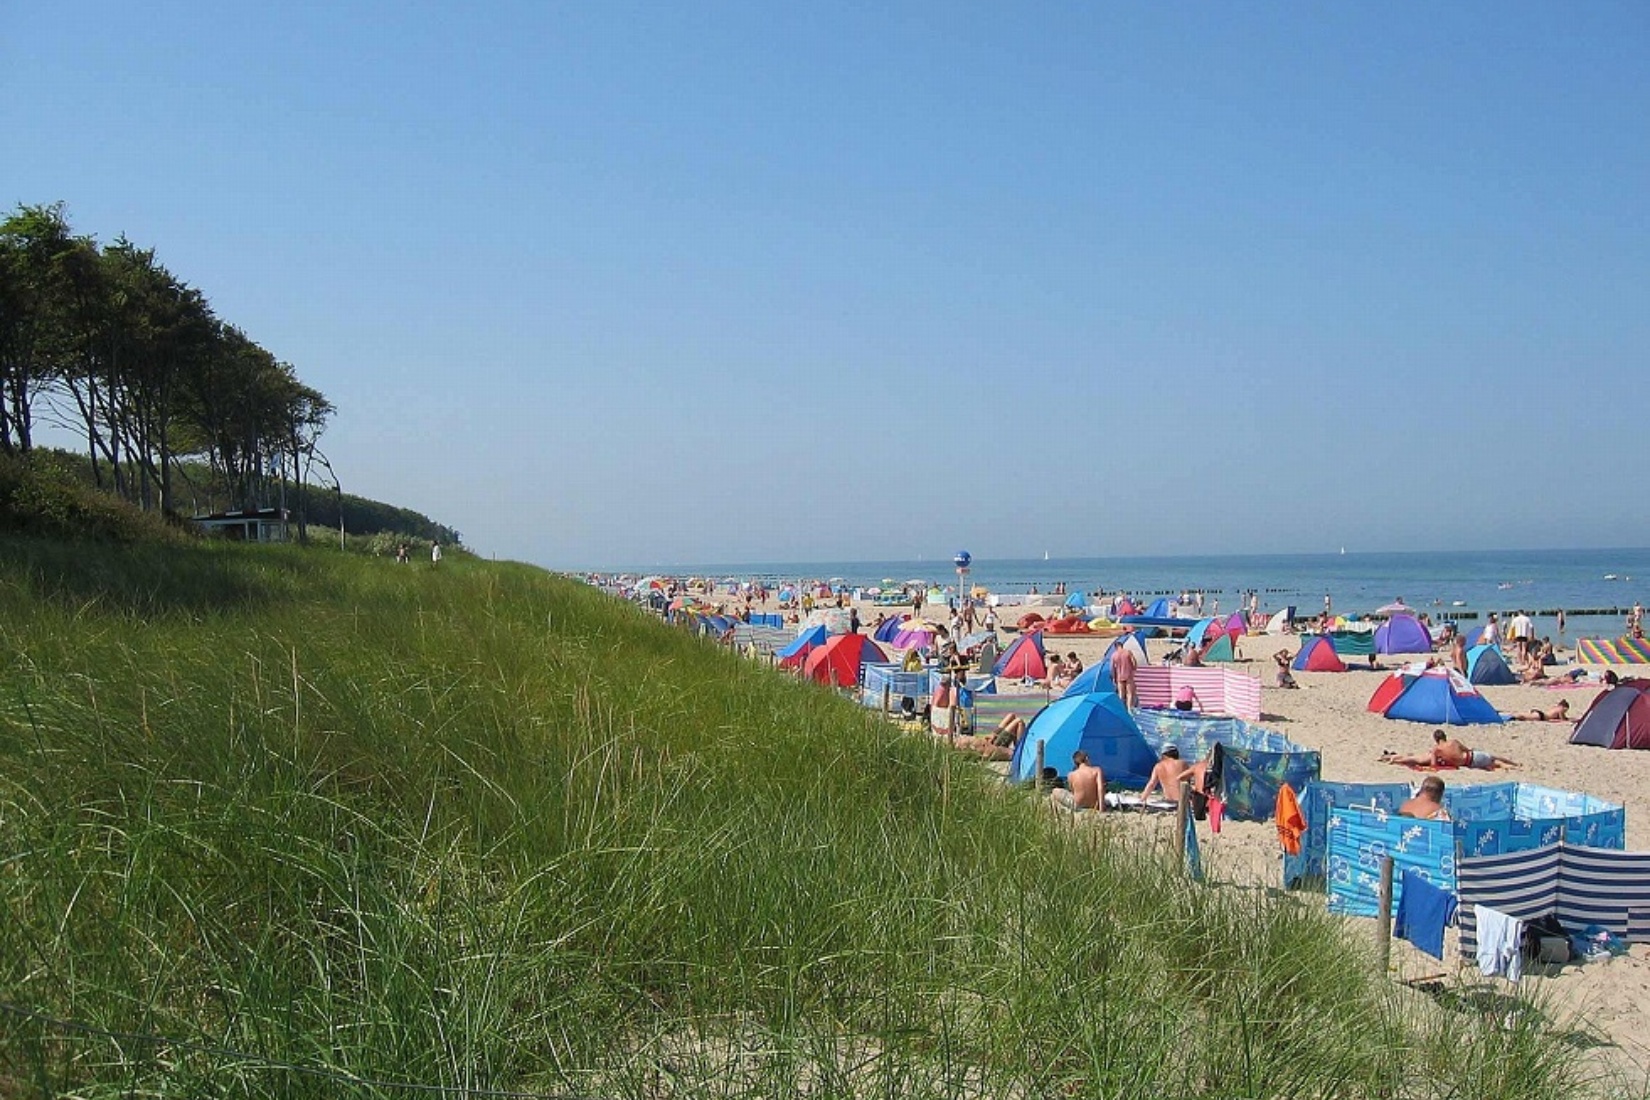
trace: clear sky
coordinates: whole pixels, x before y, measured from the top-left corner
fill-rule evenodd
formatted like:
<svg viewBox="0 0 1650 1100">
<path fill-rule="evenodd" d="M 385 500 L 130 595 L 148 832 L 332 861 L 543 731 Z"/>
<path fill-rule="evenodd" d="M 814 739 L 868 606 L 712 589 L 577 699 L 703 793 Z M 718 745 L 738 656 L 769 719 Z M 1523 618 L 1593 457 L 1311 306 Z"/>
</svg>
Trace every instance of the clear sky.
<svg viewBox="0 0 1650 1100">
<path fill-rule="evenodd" d="M 459 529 L 478 552 L 561 568 L 686 562 L 941 558 L 962 544 L 987 557 L 1647 544 L 1645 355 L 1650 346 L 1650 4 L 1626 3 L 1107 4 L 355 3 L 206 4 L 0 0 L 0 89 L 10 116 L 0 154 L 0 201 L 65 202 L 76 231 L 142 244 L 339 408 L 323 443 L 349 491 L 415 508 Z"/>
</svg>

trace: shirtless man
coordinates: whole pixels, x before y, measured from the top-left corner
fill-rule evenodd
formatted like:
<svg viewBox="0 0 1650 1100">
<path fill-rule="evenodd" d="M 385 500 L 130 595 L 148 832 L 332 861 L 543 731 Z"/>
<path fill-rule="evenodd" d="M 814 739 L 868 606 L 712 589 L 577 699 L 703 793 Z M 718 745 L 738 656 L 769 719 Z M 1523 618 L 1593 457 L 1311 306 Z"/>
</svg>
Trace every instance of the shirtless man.
<svg viewBox="0 0 1650 1100">
<path fill-rule="evenodd" d="M 1026 721 L 1017 715 L 1009 714 L 1003 717 L 994 733 L 990 735 L 958 736 L 952 739 L 953 746 L 960 750 L 976 753 L 988 761 L 1008 761 L 1012 759 L 1014 750 L 1026 729 Z"/>
<path fill-rule="evenodd" d="M 1474 751 L 1457 739 L 1453 739 L 1441 728 L 1433 733 L 1434 745 L 1430 753 L 1420 756 L 1402 756 L 1395 754 L 1387 754 L 1380 758 L 1381 762 L 1414 767 L 1459 768 L 1470 768 L 1482 770 L 1492 770 L 1498 766 L 1515 767 L 1520 766 L 1509 759 L 1482 750 Z"/>
<path fill-rule="evenodd" d="M 1101 797 L 1104 787 L 1104 779 L 1101 769 L 1090 764 L 1088 755 L 1081 749 L 1073 753 L 1073 768 L 1067 777 L 1067 787 L 1054 789 L 1050 794 L 1051 805 L 1074 812 L 1083 811 L 1103 812 L 1104 805 Z"/>
<path fill-rule="evenodd" d="M 1445 787 L 1443 781 L 1435 776 L 1430 776 L 1423 780 L 1415 796 L 1409 799 L 1400 806 L 1397 812 L 1400 816 L 1431 820 L 1449 820 L 1448 815 L 1442 803 Z"/>
<path fill-rule="evenodd" d="M 1178 802 L 1181 780 L 1190 779 L 1194 791 L 1202 791 L 1207 769 L 1207 761 L 1189 765 L 1181 759 L 1179 749 L 1171 744 L 1162 749 L 1162 757 L 1154 767 L 1141 796 L 1142 804 L 1151 797 L 1154 791 L 1161 790 L 1165 798 L 1172 802 Z"/>
<path fill-rule="evenodd" d="M 1138 707 L 1138 694 L 1135 680 L 1138 663 L 1132 648 L 1126 645 L 1119 645 L 1114 653 L 1112 660 L 1112 674 L 1117 693 L 1127 708 L 1132 710 Z"/>
<path fill-rule="evenodd" d="M 1510 715 L 1509 719 L 1515 721 L 1569 721 L 1569 703 L 1567 699 L 1561 699 L 1555 707 L 1548 710 L 1544 710 L 1540 708 L 1532 708 L 1527 712 Z"/>
</svg>

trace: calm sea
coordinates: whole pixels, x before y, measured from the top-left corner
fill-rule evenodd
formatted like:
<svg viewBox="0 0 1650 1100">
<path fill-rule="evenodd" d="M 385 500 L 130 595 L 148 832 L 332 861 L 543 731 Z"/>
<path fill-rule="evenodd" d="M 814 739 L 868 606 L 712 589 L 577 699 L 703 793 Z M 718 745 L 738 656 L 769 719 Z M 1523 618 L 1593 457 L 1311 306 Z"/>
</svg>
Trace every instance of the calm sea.
<svg viewBox="0 0 1650 1100">
<path fill-rule="evenodd" d="M 1274 611 L 1293 604 L 1303 616 L 1318 613 L 1328 593 L 1338 614 L 1358 614 L 1399 599 L 1441 621 L 1455 615 L 1480 620 L 1489 612 L 1530 611 L 1544 634 L 1554 629 L 1548 612 L 1563 608 L 1572 616 L 1565 635 L 1619 635 L 1625 609 L 1650 599 L 1650 548 L 1607 550 L 1479 551 L 1023 560 L 974 559 L 968 582 L 1002 593 L 1047 592 L 1063 581 L 1069 591 L 1122 591 L 1145 597 L 1199 588 L 1204 592 L 1206 613 L 1217 599 L 1222 610 L 1237 610 L 1242 593 L 1256 589 L 1263 609 Z M 951 560 L 908 562 L 710 563 L 672 568 L 675 574 L 774 580 L 841 579 L 854 586 L 877 586 L 888 578 L 899 584 L 915 579 L 953 587 L 958 580 Z M 1606 611 L 1604 616 L 1577 618 L 1576 611 Z"/>
</svg>

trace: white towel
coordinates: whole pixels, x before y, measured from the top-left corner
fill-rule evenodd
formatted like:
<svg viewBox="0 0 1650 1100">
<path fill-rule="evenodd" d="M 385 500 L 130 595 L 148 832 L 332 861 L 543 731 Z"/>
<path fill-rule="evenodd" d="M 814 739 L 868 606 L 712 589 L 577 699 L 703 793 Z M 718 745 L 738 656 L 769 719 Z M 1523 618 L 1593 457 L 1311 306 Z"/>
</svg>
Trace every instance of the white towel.
<svg viewBox="0 0 1650 1100">
<path fill-rule="evenodd" d="M 1521 976 L 1524 922 L 1499 911 L 1480 904 L 1474 906 L 1476 920 L 1477 958 L 1481 973 L 1485 975 L 1501 975 L 1516 983 Z"/>
</svg>

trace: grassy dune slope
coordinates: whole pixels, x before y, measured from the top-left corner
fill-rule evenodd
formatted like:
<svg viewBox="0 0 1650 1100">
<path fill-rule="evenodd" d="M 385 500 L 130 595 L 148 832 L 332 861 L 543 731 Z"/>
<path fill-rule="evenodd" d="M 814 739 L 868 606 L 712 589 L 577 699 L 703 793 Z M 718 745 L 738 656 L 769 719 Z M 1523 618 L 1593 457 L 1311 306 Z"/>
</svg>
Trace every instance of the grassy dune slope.
<svg viewBox="0 0 1650 1100">
<path fill-rule="evenodd" d="M 0 538 L 0 1001 L 0 1095 L 408 1095 L 282 1068 L 281 1063 L 385 1081 L 597 1095 L 1549 1096 L 1567 1092 L 1552 1045 L 1529 1028 L 1422 1024 L 1311 900 L 1277 903 L 1256 892 L 1198 887 L 1107 831 L 1071 831 L 926 742 L 899 735 L 828 694 L 749 665 L 531 567 L 452 561 L 433 568 L 288 549 L 136 546 L 112 549 Z M 77 1027 L 182 1040 L 108 1039 Z"/>
</svg>

